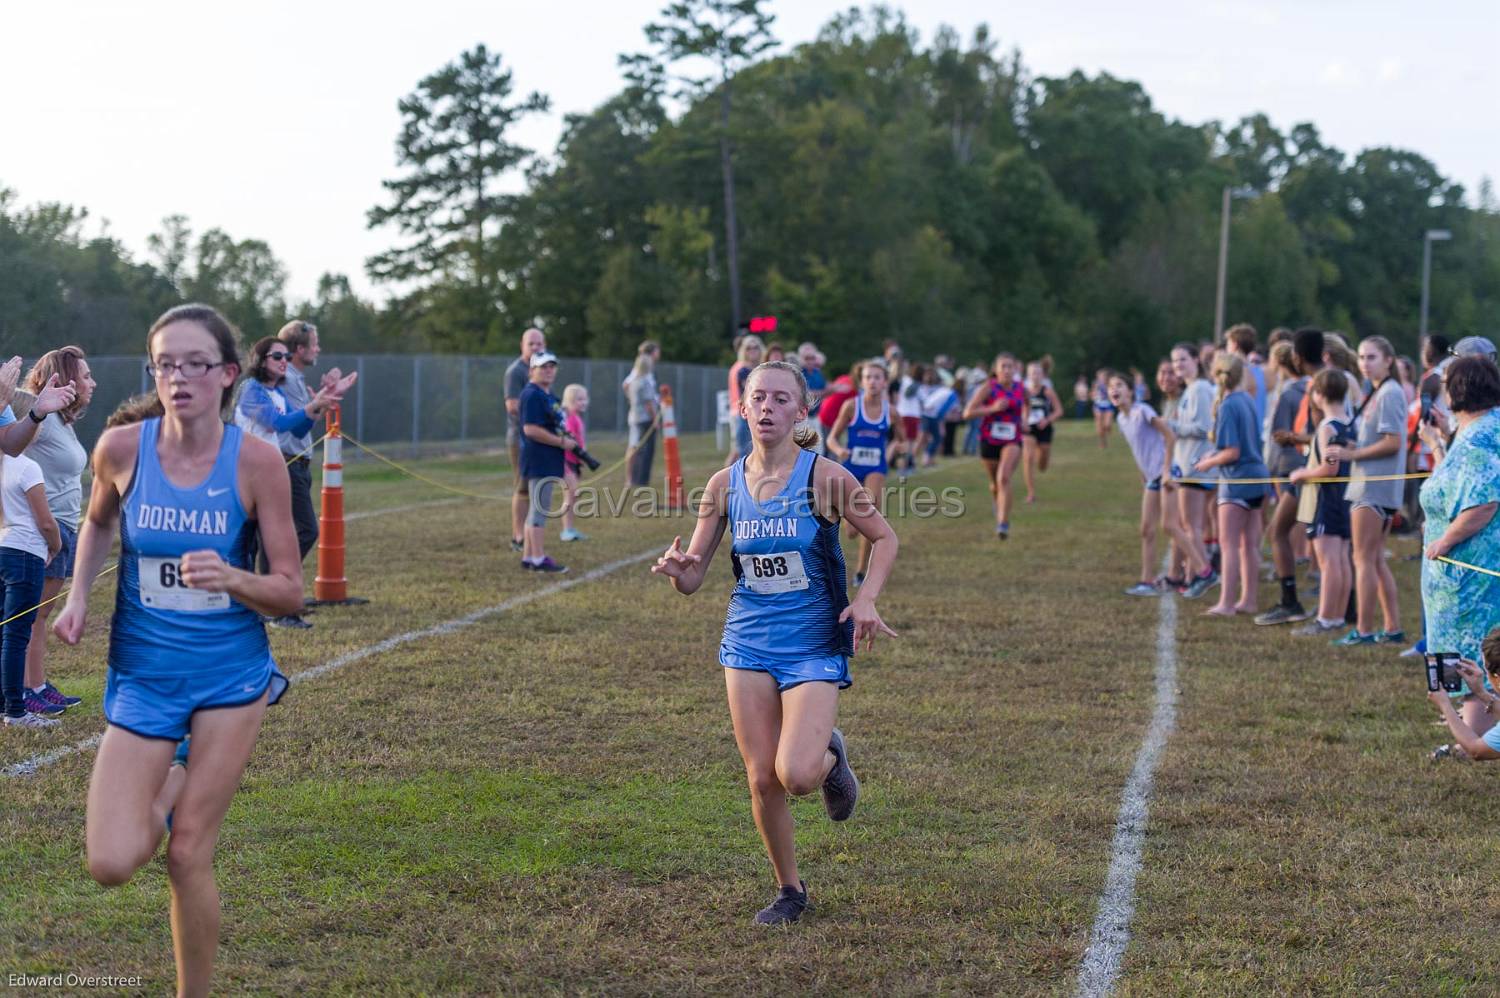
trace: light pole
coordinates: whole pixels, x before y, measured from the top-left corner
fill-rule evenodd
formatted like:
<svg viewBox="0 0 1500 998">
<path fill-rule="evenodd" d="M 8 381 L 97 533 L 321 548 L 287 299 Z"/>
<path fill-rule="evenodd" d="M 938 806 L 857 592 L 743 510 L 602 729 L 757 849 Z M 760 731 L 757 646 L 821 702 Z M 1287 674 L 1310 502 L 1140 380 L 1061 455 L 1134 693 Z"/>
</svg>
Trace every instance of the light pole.
<svg viewBox="0 0 1500 998">
<path fill-rule="evenodd" d="M 1214 326 L 1212 339 L 1215 344 L 1221 345 L 1225 322 L 1225 305 L 1230 222 L 1230 211 L 1231 201 L 1237 199 L 1252 199 L 1258 195 L 1253 187 L 1245 186 L 1234 188 L 1225 185 L 1222 196 L 1220 244 L 1218 262 Z"/>
<path fill-rule="evenodd" d="M 1419 337 L 1423 339 L 1427 336 L 1430 295 L 1430 279 L 1432 243 L 1436 241 L 1447 241 L 1452 239 L 1451 230 L 1429 229 L 1424 233 L 1424 243 L 1421 300 L 1419 327 Z"/>
</svg>

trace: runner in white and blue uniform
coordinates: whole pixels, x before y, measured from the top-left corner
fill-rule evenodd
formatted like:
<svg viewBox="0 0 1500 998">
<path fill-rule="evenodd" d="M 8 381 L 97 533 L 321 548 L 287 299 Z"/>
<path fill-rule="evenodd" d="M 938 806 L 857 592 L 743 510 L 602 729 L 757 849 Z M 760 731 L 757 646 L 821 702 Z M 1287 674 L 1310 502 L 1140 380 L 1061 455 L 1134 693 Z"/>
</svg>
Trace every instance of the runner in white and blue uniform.
<svg viewBox="0 0 1500 998">
<path fill-rule="evenodd" d="M 86 836 L 89 871 L 104 886 L 124 884 L 151 859 L 169 828 L 168 861 L 179 994 L 209 993 L 221 916 L 212 863 L 218 833 L 255 744 L 265 709 L 287 686 L 271 657 L 260 615 L 293 613 L 302 603 L 300 560 L 291 513 L 289 477 L 279 450 L 224 423 L 239 364 L 233 328 L 208 306 L 186 305 L 171 310 L 155 322 L 146 340 L 157 393 L 154 417 L 107 430 L 95 447 L 93 487 L 79 538 L 74 585 L 53 630 L 70 645 L 84 635 L 90 590 L 109 552 L 117 523 L 121 534 L 120 576 L 111 632 L 104 710 L 108 725 L 97 753 L 88 799 Z M 249 570 L 248 546 L 257 527 L 270 570 L 260 576 Z M 187 767 L 187 733 L 192 735 L 192 764 Z"/>
<path fill-rule="evenodd" d="M 829 435 L 826 448 L 868 491 L 882 514 L 884 510 L 885 483 L 888 472 L 888 445 L 900 448 L 907 444 L 902 420 L 892 418 L 892 407 L 888 391 L 889 375 L 883 359 L 877 358 L 863 363 L 860 375 L 861 393 L 845 402 Z M 854 584 L 857 588 L 864 583 L 871 557 L 871 542 L 861 534 Z M 878 418 L 870 418 L 871 412 L 879 412 Z"/>
<path fill-rule="evenodd" d="M 751 786 L 752 810 L 780 887 L 777 898 L 754 917 L 755 924 L 774 925 L 796 921 L 807 907 L 807 889 L 798 872 L 787 794 L 804 795 L 820 788 L 830 818 L 842 822 L 854 812 L 859 790 L 836 720 L 839 690 L 850 686 L 848 659 L 862 641 L 867 650 L 878 633 L 894 636 L 873 605 L 888 577 L 897 550 L 896 536 L 849 470 L 804 450 L 816 438 L 794 439 L 794 427 L 805 418 L 811 401 L 803 375 L 793 364 L 774 362 L 760 365 L 750 374 L 742 404 L 753 436 L 750 454 L 710 478 L 688 550 L 678 536 L 653 568 L 685 595 L 698 591 L 726 529 L 731 530 L 736 584 L 730 600 L 720 651 L 735 734 Z M 837 523 L 842 516 L 874 544 L 868 579 L 851 603 L 846 603 Z"/>
</svg>

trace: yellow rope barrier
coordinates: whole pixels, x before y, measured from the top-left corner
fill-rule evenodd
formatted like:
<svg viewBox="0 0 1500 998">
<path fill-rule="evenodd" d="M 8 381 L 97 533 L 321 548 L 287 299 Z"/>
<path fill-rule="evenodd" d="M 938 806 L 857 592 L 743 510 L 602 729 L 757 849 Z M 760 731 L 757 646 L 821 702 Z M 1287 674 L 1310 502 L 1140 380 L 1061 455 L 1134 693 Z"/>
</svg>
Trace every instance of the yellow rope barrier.
<svg viewBox="0 0 1500 998">
<path fill-rule="evenodd" d="M 1304 479 L 1300 484 L 1330 484 L 1356 482 L 1401 481 L 1415 479 L 1424 479 L 1431 476 L 1431 472 L 1415 472 L 1398 474 L 1322 477 Z M 1234 485 L 1255 484 L 1291 484 L 1292 479 L 1285 477 L 1249 478 L 1196 478 L 1182 477 L 1169 479 L 1174 483 L 1211 485 L 1228 484 Z"/>
<path fill-rule="evenodd" d="M 1441 556 L 1435 560 L 1466 569 L 1497 577 L 1500 577 L 1500 571 L 1490 569 L 1460 561 L 1445 556 Z"/>
<path fill-rule="evenodd" d="M 344 432 L 343 439 L 373 457 L 405 475 L 447 492 L 465 497 L 490 501 L 509 501 L 512 493 L 498 494 L 488 494 L 470 491 L 432 479 L 383 454 Z M 631 456 L 629 453 L 618 461 L 594 473 L 596 479 L 609 476 L 624 466 Z M 638 447 L 645 444 L 659 428 L 660 414 L 643 437 Z"/>
<path fill-rule="evenodd" d="M 71 592 L 71 586 L 60 591 L 54 596 L 32 607 L 22 611 L 0 622 L 0 628 L 13 621 L 26 616 L 62 598 Z M 325 433 L 311 444 L 303 451 L 289 458 L 286 463 L 289 465 L 310 452 L 329 435 Z M 95 582 L 119 568 L 117 562 L 102 569 L 96 577 Z"/>
</svg>

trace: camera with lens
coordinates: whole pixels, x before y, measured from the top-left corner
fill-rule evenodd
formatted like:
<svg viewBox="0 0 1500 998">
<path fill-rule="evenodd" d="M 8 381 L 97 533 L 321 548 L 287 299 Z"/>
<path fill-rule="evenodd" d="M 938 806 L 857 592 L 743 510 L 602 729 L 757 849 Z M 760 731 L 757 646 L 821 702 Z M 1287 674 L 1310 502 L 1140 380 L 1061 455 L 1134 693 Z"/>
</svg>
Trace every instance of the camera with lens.
<svg viewBox="0 0 1500 998">
<path fill-rule="evenodd" d="M 1427 683 L 1429 692 L 1436 692 L 1440 689 L 1449 693 L 1456 693 L 1461 691 L 1464 685 L 1464 680 L 1457 667 L 1460 657 L 1459 653 L 1449 652 L 1438 652 L 1425 655 Z"/>
<path fill-rule="evenodd" d="M 587 467 L 589 471 L 597 471 L 602 463 L 581 447 L 577 447 L 572 453 Z M 576 439 L 570 434 L 561 429 L 558 434 L 567 440 L 571 440 L 577 443 Z"/>
</svg>

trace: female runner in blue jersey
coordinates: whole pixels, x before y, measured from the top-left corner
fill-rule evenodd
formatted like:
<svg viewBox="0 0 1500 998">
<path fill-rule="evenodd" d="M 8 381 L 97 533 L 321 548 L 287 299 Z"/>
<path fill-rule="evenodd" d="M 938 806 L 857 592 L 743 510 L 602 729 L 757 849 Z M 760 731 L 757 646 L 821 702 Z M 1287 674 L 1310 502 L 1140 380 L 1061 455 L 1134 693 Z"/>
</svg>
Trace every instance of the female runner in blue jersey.
<svg viewBox="0 0 1500 998">
<path fill-rule="evenodd" d="M 773 362 L 757 366 L 748 379 L 740 407 L 751 428 L 752 453 L 711 477 L 687 551 L 678 536 L 653 568 L 685 596 L 698 591 L 727 527 L 733 534 L 731 554 L 736 581 L 729 604 L 720 653 L 736 740 L 747 771 L 753 813 L 780 887 L 777 898 L 754 917 L 755 924 L 774 925 L 795 922 L 808 905 L 808 894 L 796 864 L 792 816 L 785 795 L 806 795 L 821 787 L 825 806 L 832 820 L 846 820 L 854 810 L 859 790 L 836 719 L 839 690 L 851 685 L 847 661 L 862 640 L 867 650 L 878 633 L 897 636 L 881 619 L 874 604 L 888 577 L 897 551 L 897 536 L 849 471 L 804 449 L 813 439 L 794 439 L 794 427 L 807 416 L 811 399 L 802 372 L 791 364 Z M 844 569 L 838 534 L 841 516 L 874 544 L 868 577 L 851 605 L 846 603 Z"/>
<path fill-rule="evenodd" d="M 288 685 L 272 660 L 261 617 L 293 613 L 302 607 L 302 579 L 286 468 L 278 450 L 224 422 L 239 366 L 233 329 L 208 306 L 186 305 L 170 310 L 153 324 L 146 341 L 161 415 L 104 432 L 93 452 L 93 488 L 79 540 L 74 586 L 53 629 L 64 642 L 75 645 L 84 633 L 90 590 L 108 554 L 117 525 L 121 536 L 120 573 L 111 631 L 104 710 L 108 726 L 99 747 L 87 801 L 86 838 L 89 872 L 104 886 L 122 885 L 153 857 L 170 821 L 167 865 L 171 888 L 171 921 L 180 995 L 208 994 L 219 933 L 220 909 L 212 862 L 219 829 L 254 746 L 266 708 Z M 254 574 L 247 553 L 257 523 L 270 574 Z M 174 765 L 174 748 L 191 732 L 191 766 Z"/>
<path fill-rule="evenodd" d="M 831 455 L 842 463 L 870 494 L 879 512 L 884 513 L 884 489 L 888 468 L 887 440 L 897 452 L 907 445 L 902 419 L 891 419 L 892 407 L 888 392 L 888 373 L 883 359 L 875 358 L 862 364 L 860 378 L 863 393 L 844 402 L 829 436 L 827 446 Z M 863 585 L 870 561 L 872 546 L 868 538 L 861 533 L 855 587 Z"/>
</svg>

